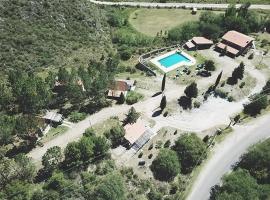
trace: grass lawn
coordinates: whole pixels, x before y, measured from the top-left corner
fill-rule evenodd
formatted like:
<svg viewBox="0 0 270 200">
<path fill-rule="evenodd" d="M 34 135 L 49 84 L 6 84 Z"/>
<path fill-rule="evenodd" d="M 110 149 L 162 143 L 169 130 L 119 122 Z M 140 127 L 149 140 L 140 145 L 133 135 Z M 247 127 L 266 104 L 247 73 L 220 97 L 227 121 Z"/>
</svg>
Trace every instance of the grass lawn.
<svg viewBox="0 0 270 200">
<path fill-rule="evenodd" d="M 64 126 L 57 126 L 56 128 L 52 127 L 51 128 L 47 134 L 40 140 L 40 142 L 45 143 L 49 141 L 62 134 L 68 130 L 68 127 Z"/>
<path fill-rule="evenodd" d="M 156 36 L 157 32 L 164 31 L 162 32 L 167 31 L 176 26 L 184 23 L 187 22 L 199 20 L 199 16 L 202 11 L 198 11 L 197 15 L 193 15 L 191 14 L 191 10 L 177 9 L 142 9 L 144 8 L 136 10 L 130 14 L 129 21 L 132 26 L 138 31 L 149 36 Z"/>
<path fill-rule="evenodd" d="M 97 135 L 103 135 L 104 133 L 104 132 L 108 131 L 113 127 L 119 124 L 120 123 L 119 119 L 112 117 L 108 119 L 99 123 L 98 123 L 93 126 L 92 127 L 96 134 Z"/>
</svg>

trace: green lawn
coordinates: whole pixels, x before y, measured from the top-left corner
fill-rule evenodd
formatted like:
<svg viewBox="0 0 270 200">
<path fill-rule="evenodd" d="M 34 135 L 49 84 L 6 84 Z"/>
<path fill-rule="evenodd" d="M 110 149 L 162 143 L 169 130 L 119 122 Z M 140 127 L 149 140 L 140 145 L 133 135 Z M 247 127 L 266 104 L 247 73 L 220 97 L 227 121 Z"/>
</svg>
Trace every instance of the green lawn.
<svg viewBox="0 0 270 200">
<path fill-rule="evenodd" d="M 176 26 L 184 23 L 187 22 L 199 20 L 199 16 L 202 11 L 197 11 L 199 12 L 195 15 L 191 15 L 191 10 L 177 9 L 147 9 L 141 8 L 143 9 L 138 9 L 131 13 L 129 19 L 130 24 L 138 31 L 149 36 L 156 36 L 158 32 L 163 31 L 167 31 Z M 215 12 L 219 12 L 217 11 L 212 11 Z"/>
<path fill-rule="evenodd" d="M 45 143 L 64 133 L 68 130 L 68 127 L 64 126 L 60 126 L 62 125 L 55 127 L 57 128 L 51 127 L 51 128 L 47 134 L 40 140 L 40 142 Z"/>
</svg>

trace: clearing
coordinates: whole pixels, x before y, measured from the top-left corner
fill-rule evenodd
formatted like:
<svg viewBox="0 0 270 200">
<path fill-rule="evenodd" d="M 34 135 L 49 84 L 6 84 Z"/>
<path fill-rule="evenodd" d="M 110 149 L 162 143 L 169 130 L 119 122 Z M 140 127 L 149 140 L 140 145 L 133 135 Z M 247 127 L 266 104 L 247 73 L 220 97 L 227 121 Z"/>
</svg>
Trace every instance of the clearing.
<svg viewBox="0 0 270 200">
<path fill-rule="evenodd" d="M 129 21 L 132 26 L 138 31 L 146 35 L 155 37 L 159 31 L 167 31 L 171 29 L 176 26 L 183 24 L 183 23 L 195 21 L 199 20 L 199 17 L 202 11 L 198 11 L 196 15 L 191 15 L 191 10 L 177 9 L 138 9 L 136 10 L 130 14 Z M 214 12 L 221 13 L 218 11 L 212 11 Z"/>
</svg>

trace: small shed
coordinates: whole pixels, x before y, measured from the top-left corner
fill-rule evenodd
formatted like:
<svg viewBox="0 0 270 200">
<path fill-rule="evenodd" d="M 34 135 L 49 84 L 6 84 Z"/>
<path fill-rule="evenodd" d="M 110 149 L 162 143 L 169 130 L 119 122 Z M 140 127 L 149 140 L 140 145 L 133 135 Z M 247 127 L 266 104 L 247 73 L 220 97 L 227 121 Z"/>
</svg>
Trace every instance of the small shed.
<svg viewBox="0 0 270 200">
<path fill-rule="evenodd" d="M 57 113 L 52 111 L 47 111 L 45 115 L 42 117 L 45 121 L 45 122 L 50 124 L 53 123 L 54 125 L 58 125 L 62 124 L 63 120 L 63 118 L 62 114 Z"/>
</svg>

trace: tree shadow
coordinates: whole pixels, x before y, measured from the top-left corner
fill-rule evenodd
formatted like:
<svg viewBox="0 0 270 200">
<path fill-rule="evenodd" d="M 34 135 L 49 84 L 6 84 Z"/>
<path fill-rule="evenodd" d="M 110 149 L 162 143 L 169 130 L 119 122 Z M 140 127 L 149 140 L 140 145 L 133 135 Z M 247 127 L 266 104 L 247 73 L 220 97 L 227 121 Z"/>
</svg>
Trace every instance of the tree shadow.
<svg viewBox="0 0 270 200">
<path fill-rule="evenodd" d="M 161 90 L 160 92 L 158 92 L 152 95 L 152 97 L 155 97 L 160 95 L 161 94 L 162 94 Z"/>
<path fill-rule="evenodd" d="M 152 115 L 152 117 L 156 117 L 160 115 L 162 112 L 162 110 L 159 110 L 155 111 Z"/>
</svg>

